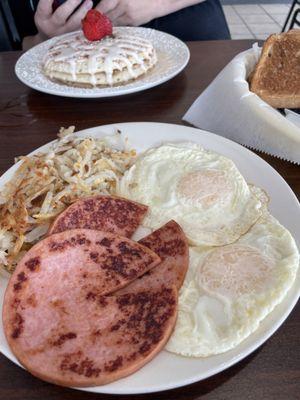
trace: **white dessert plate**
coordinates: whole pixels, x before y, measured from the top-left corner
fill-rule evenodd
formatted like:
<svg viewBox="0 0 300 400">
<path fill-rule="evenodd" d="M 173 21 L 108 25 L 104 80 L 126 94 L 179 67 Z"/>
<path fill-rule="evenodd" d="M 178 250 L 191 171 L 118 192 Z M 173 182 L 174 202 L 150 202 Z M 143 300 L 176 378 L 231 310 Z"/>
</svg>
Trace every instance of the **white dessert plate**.
<svg viewBox="0 0 300 400">
<path fill-rule="evenodd" d="M 189 61 L 190 53 L 188 47 L 179 39 L 169 34 L 152 29 L 139 27 L 117 27 L 113 29 L 122 33 L 135 34 L 152 42 L 157 52 L 158 61 L 154 68 L 143 76 L 125 85 L 101 88 L 78 88 L 53 82 L 44 75 L 42 71 L 42 60 L 48 49 L 51 46 L 57 41 L 58 37 L 53 38 L 38 45 L 28 51 L 20 57 L 15 66 L 15 72 L 18 78 L 26 85 L 36 90 L 50 94 L 68 97 L 85 98 L 95 98 L 119 96 L 145 90 L 163 83 L 169 80 L 181 72 L 185 67 Z M 69 33 L 59 37 L 68 37 Z"/>
<path fill-rule="evenodd" d="M 284 180 L 269 164 L 252 152 L 242 146 L 222 137 L 198 129 L 177 125 L 154 123 L 121 123 L 93 128 L 76 133 L 78 134 L 99 137 L 115 132 L 116 128 L 120 129 L 123 134 L 128 137 L 130 145 L 139 152 L 168 141 L 189 141 L 201 144 L 206 148 L 215 151 L 232 159 L 248 181 L 266 190 L 270 197 L 270 211 L 281 223 L 291 231 L 299 247 L 300 241 L 300 205 L 295 195 Z M 209 377 L 231 366 L 246 357 L 264 343 L 280 326 L 288 316 L 297 302 L 300 292 L 300 273 L 298 272 L 295 282 L 282 303 L 275 308 L 272 313 L 263 320 L 257 331 L 235 348 L 223 354 L 200 359 L 183 357 L 163 351 L 150 362 L 137 372 L 130 376 L 107 385 L 80 389 L 98 393 L 121 394 L 131 394 L 155 392 L 184 386 Z M 0 351 L 16 364 L 20 365 L 8 347 L 3 331 L 2 322 L 0 322 Z M 18 164 L 8 170 L 0 179 L 0 189 L 7 180 L 11 179 Z M 1 311 L 4 292 L 8 280 L 0 276 L 0 311 Z M 49 144 L 42 147 L 36 151 L 49 151 Z"/>
</svg>

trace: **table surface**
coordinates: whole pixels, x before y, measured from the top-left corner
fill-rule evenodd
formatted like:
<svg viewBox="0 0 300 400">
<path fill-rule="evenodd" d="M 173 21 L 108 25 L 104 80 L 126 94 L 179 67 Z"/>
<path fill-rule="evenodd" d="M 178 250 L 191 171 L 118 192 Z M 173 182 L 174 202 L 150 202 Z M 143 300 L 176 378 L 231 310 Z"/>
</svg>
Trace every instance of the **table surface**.
<svg viewBox="0 0 300 400">
<path fill-rule="evenodd" d="M 220 71 L 237 53 L 250 47 L 252 40 L 234 41 L 194 42 L 188 43 L 191 53 L 191 59 L 185 71 L 170 81 L 158 87 L 140 93 L 117 98 L 85 100 L 56 97 L 40 93 L 28 88 L 18 81 L 14 74 L 14 64 L 21 53 L 17 52 L 0 53 L 0 175 L 12 165 L 15 156 L 23 155 L 55 138 L 59 127 L 75 125 L 77 130 L 110 123 L 138 121 L 153 121 L 182 124 L 182 116 L 192 103 Z M 219 374 L 204 381 L 174 390 L 150 395 L 123 396 L 124 400 L 133 398 L 140 399 L 180 399 L 246 400 L 250 399 L 261 400 L 295 400 L 300 398 L 300 317 L 298 305 L 281 328 L 258 350 L 236 365 Z M 35 378 L 0 355 L 0 400 L 69 399 L 106 399 L 120 397 L 97 394 L 89 394 L 49 384 Z M 299 198 L 300 194 L 300 167 L 273 157 L 259 154 L 268 162 L 284 177 Z"/>
</svg>

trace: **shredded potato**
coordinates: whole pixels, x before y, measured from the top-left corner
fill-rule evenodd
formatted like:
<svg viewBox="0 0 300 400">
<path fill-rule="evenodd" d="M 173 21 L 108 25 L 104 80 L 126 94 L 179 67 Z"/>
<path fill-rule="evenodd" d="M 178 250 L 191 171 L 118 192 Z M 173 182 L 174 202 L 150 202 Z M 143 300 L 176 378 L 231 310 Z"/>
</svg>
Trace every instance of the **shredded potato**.
<svg viewBox="0 0 300 400">
<path fill-rule="evenodd" d="M 136 155 L 135 151 L 126 149 L 127 144 L 119 131 L 115 135 L 97 139 L 90 137 L 80 137 L 73 135 L 74 127 L 61 128 L 58 139 L 47 154 L 40 153 L 32 156 L 20 157 L 22 162 L 11 181 L 6 184 L 0 198 L 0 266 L 12 273 L 18 261 L 31 246 L 44 236 L 55 217 L 69 205 L 81 197 L 97 194 L 115 194 L 119 180 L 127 169 L 132 165 Z"/>
</svg>

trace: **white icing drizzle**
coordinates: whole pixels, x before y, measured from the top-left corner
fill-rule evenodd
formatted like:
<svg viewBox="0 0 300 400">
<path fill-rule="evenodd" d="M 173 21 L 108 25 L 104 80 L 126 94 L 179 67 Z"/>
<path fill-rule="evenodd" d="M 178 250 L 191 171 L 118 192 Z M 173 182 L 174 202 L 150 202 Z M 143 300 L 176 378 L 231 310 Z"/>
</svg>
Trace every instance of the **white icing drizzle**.
<svg viewBox="0 0 300 400">
<path fill-rule="evenodd" d="M 135 79 L 136 75 L 133 67 L 136 63 L 143 71 L 147 71 L 146 63 L 152 59 L 154 50 L 152 45 L 148 40 L 132 35 L 122 34 L 117 32 L 111 37 L 107 37 L 98 41 L 88 41 L 82 33 L 74 33 L 66 38 L 60 39 L 49 49 L 44 59 L 44 68 L 46 69 L 51 62 L 57 63 L 62 62 L 69 66 L 68 71 L 71 75 L 73 80 L 76 81 L 76 74 L 78 74 L 81 63 L 87 62 L 87 71 L 90 77 L 90 82 L 94 87 L 97 83 L 97 73 L 105 72 L 107 83 L 113 85 L 113 74 L 115 70 L 121 71 L 125 65 L 131 77 Z"/>
</svg>

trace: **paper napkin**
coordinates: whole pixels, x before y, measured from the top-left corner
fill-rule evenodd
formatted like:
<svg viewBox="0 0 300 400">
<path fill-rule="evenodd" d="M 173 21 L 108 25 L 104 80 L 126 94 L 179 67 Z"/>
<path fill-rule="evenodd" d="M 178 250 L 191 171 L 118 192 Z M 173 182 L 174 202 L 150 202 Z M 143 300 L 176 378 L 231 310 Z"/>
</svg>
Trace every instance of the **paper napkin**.
<svg viewBox="0 0 300 400">
<path fill-rule="evenodd" d="M 255 44 L 253 48 L 239 54 L 225 67 L 208 87 L 196 100 L 184 116 L 184 120 L 199 128 L 221 135 L 251 148 L 300 164 L 300 130 L 299 123 L 294 123 L 298 118 L 294 115 L 286 117 L 277 110 L 270 106 L 249 90 L 247 78 L 257 63 L 261 49 Z"/>
</svg>

